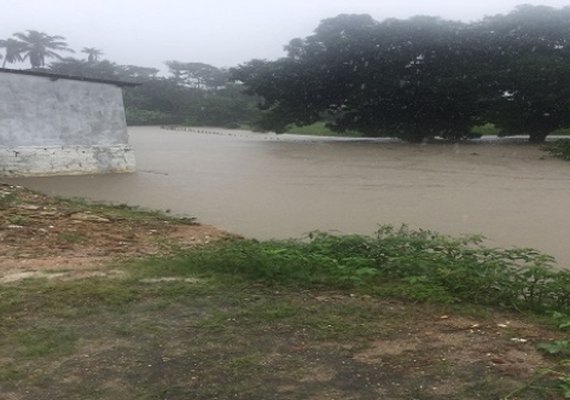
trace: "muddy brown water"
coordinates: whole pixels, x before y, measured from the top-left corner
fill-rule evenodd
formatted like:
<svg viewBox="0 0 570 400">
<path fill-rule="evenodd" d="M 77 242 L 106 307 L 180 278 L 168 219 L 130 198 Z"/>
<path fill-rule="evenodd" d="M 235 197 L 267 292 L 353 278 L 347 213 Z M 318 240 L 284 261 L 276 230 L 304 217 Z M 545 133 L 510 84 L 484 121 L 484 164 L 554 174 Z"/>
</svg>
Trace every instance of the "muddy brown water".
<svg viewBox="0 0 570 400">
<path fill-rule="evenodd" d="M 192 131 L 170 131 L 152 127 L 133 127 L 129 131 L 136 155 L 138 172 L 133 174 L 12 179 L 11 182 L 54 195 L 83 197 L 152 208 L 169 209 L 174 213 L 196 216 L 199 220 L 243 235 L 262 239 L 300 236 L 312 230 L 371 234 L 379 224 L 406 224 L 456 235 L 468 233 L 482 234 L 489 238 L 488 245 L 501 246 L 533 247 L 555 256 L 561 265 L 570 267 L 570 163 L 550 158 L 537 147 L 503 140 L 487 141 L 477 144 L 444 144 L 412 145 L 383 140 L 361 141 L 303 137 L 292 135 L 275 136 L 205 128 Z"/>
</svg>

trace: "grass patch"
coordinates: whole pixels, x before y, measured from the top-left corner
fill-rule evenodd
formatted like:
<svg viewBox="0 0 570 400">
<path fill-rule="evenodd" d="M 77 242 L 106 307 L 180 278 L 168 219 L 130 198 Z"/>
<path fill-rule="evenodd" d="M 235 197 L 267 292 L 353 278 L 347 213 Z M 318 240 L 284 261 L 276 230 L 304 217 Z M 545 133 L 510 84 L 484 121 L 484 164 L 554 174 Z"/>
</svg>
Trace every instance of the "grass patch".
<svg viewBox="0 0 570 400">
<path fill-rule="evenodd" d="M 555 157 L 559 158 L 563 160 L 570 161 L 570 139 L 561 139 L 545 144 L 543 147 L 544 150 L 548 152 Z"/>
<path fill-rule="evenodd" d="M 552 134 L 549 135 L 558 136 L 570 136 L 570 128 L 560 128 L 562 129 L 558 129 L 550 133 Z"/>
<path fill-rule="evenodd" d="M 24 226 L 29 222 L 29 218 L 27 216 L 19 215 L 12 215 L 8 217 L 8 220 L 11 224 L 20 226 Z"/>
<path fill-rule="evenodd" d="M 6 191 L 0 190 L 0 210 L 6 209 L 11 207 L 19 203 L 19 198 L 16 192 L 10 191 Z"/>
<path fill-rule="evenodd" d="M 16 332 L 18 342 L 20 346 L 16 351 L 25 357 L 33 358 L 57 355 L 63 355 L 72 353 L 76 342 L 78 338 L 75 333 L 68 329 L 60 327 L 45 327 L 41 328 L 36 328 L 32 330 L 27 330 Z"/>
<path fill-rule="evenodd" d="M 159 219 L 167 221 L 174 221 L 178 223 L 183 223 L 191 225 L 196 223 L 194 217 L 176 217 L 169 215 L 169 211 L 149 210 L 138 207 L 125 204 L 114 205 L 90 201 L 80 198 L 64 198 L 56 197 L 51 201 L 60 208 L 75 212 L 80 211 L 85 211 L 110 218 L 116 220 L 124 219 L 125 220 L 154 220 Z"/>
<path fill-rule="evenodd" d="M 73 244 L 84 243 L 86 242 L 88 238 L 84 235 L 79 233 L 73 232 L 63 232 L 58 234 L 58 240 L 68 243 Z"/>
<path fill-rule="evenodd" d="M 500 134 L 501 130 L 491 123 L 486 123 L 486 124 L 478 126 L 476 126 L 471 129 L 471 133 L 474 134 L 484 136 L 495 136 Z"/>
<path fill-rule="evenodd" d="M 362 133 L 356 131 L 352 131 L 338 132 L 333 131 L 327 127 L 325 122 L 317 122 L 311 125 L 301 126 L 290 126 L 286 133 L 307 135 L 316 136 L 324 136 L 347 137 L 363 137 Z"/>
</svg>

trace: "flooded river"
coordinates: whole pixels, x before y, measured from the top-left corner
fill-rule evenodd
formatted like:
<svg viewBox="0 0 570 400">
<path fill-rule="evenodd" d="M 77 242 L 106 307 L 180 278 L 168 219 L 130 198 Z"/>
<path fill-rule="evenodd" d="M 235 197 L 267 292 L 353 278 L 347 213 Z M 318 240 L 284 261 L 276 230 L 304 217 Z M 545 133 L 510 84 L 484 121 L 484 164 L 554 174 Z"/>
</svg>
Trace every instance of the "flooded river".
<svg viewBox="0 0 570 400">
<path fill-rule="evenodd" d="M 138 173 L 121 175 L 27 178 L 10 181 L 51 194 L 82 197 L 170 210 L 174 213 L 196 216 L 201 222 L 215 225 L 246 236 L 264 239 L 298 236 L 315 229 L 346 233 L 372 233 L 378 224 L 407 224 L 451 234 L 480 233 L 488 237 L 490 246 L 534 247 L 557 257 L 563 266 L 570 266 L 570 163 L 551 159 L 536 147 L 512 143 L 411 145 L 384 141 L 349 141 L 288 135 L 280 136 L 211 129 L 206 133 L 162 130 L 154 127 L 130 128 L 131 141 L 135 149 Z"/>
</svg>

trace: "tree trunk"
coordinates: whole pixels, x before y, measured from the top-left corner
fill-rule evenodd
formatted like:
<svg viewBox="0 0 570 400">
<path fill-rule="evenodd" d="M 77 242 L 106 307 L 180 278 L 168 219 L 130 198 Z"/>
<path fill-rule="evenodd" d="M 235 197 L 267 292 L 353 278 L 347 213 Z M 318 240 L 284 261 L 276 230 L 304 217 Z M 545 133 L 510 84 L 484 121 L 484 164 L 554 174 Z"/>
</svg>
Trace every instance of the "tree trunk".
<svg viewBox="0 0 570 400">
<path fill-rule="evenodd" d="M 544 143 L 546 138 L 549 133 L 550 132 L 535 132 L 529 136 L 529 143 L 537 144 L 541 144 Z"/>
</svg>

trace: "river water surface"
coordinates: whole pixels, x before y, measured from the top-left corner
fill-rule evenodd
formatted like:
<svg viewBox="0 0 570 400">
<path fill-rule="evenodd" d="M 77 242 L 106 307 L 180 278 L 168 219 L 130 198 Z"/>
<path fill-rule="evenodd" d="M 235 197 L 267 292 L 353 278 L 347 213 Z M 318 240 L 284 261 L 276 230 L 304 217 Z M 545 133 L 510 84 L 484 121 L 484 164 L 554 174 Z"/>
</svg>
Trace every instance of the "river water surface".
<svg viewBox="0 0 570 400">
<path fill-rule="evenodd" d="M 312 230 L 370 234 L 381 224 L 406 224 L 451 234 L 476 233 L 488 236 L 490 246 L 534 247 L 556 256 L 562 266 L 570 266 L 570 163 L 551 159 L 536 147 L 493 140 L 483 144 L 446 144 L 414 145 L 385 141 L 359 141 L 312 138 L 289 135 L 277 136 L 216 129 L 201 129 L 193 131 L 168 131 L 153 127 L 129 128 L 131 142 L 135 150 L 138 172 L 132 174 L 14 179 L 10 181 L 51 194 L 80 197 L 170 210 L 174 213 L 195 216 L 201 221 L 243 235 L 262 239 L 300 236 Z"/>
</svg>

